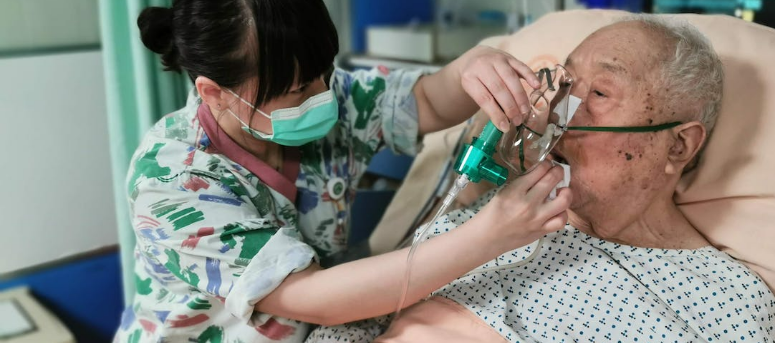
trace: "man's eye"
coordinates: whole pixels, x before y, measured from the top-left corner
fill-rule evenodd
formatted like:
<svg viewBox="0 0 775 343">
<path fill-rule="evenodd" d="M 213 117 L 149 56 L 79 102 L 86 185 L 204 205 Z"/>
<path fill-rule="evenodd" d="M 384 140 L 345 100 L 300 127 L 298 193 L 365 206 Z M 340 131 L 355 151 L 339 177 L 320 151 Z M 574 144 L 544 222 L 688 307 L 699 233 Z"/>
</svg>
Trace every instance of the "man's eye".
<svg viewBox="0 0 775 343">
<path fill-rule="evenodd" d="M 606 95 L 601 92 L 597 90 L 593 90 L 593 91 L 595 94 L 596 95 L 600 97 L 606 97 Z"/>
</svg>

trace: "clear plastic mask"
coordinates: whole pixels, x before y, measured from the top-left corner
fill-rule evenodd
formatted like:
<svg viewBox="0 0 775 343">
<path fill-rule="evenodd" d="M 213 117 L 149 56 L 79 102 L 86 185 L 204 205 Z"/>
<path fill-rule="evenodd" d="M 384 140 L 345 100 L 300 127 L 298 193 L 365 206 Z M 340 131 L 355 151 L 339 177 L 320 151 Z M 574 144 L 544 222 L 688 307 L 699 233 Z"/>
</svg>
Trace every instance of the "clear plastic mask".
<svg viewBox="0 0 775 343">
<path fill-rule="evenodd" d="M 568 70 L 558 64 L 554 69 L 545 68 L 537 73 L 542 85 L 528 96 L 532 108 L 522 124 L 512 128 L 502 137 L 498 151 L 503 161 L 520 176 L 529 172 L 545 159 L 563 134 L 579 103 L 578 99 L 569 95 L 574 81 Z"/>
</svg>

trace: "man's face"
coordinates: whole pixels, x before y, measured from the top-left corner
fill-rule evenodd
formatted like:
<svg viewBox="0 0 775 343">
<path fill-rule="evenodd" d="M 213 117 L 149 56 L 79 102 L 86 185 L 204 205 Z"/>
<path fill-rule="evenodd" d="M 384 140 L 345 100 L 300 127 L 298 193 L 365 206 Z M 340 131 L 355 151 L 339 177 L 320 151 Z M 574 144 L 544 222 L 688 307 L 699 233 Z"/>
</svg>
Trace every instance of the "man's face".
<svg viewBox="0 0 775 343">
<path fill-rule="evenodd" d="M 660 70 L 671 47 L 635 23 L 618 23 L 599 30 L 580 44 L 569 56 L 566 67 L 576 80 L 571 93 L 583 101 L 569 125 L 573 126 L 648 126 L 678 120 L 680 115 L 663 101 L 668 90 L 661 88 Z M 672 141 L 670 130 L 653 133 L 566 132 L 554 152 L 571 165 L 571 188 L 574 192 L 572 210 L 587 222 L 601 222 L 625 225 L 645 209 L 657 195 L 663 194 L 667 179 L 664 173 L 668 149 Z"/>
</svg>

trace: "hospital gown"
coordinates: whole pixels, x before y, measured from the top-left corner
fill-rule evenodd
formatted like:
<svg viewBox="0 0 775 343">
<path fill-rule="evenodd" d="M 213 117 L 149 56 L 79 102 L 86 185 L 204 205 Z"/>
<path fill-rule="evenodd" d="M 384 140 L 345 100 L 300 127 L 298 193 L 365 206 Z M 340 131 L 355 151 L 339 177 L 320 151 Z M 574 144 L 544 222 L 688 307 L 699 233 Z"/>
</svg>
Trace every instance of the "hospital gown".
<svg viewBox="0 0 775 343">
<path fill-rule="evenodd" d="M 435 294 L 455 301 L 468 309 L 509 342 L 775 342 L 775 297 L 759 277 L 745 266 L 713 247 L 690 250 L 675 250 L 644 248 L 623 245 L 597 239 L 568 226 L 561 231 L 547 235 L 540 246 L 536 243 L 505 254 L 435 292 Z M 329 328 L 319 328 L 309 337 L 308 342 L 368 342 L 379 333 L 374 320 Z M 449 231 L 472 217 L 476 210 L 462 210 L 451 213 L 435 224 L 435 234 Z M 497 271 L 482 271 L 486 268 L 518 263 L 525 264 Z M 495 193 L 490 193 L 472 208 L 479 208 Z M 533 260 L 526 260 L 536 249 L 540 249 Z"/>
<path fill-rule="evenodd" d="M 331 86 L 339 105 L 339 122 L 325 138 L 297 148 L 286 148 L 284 165 L 281 171 L 273 169 L 239 147 L 219 126 L 200 98 L 193 92 L 186 107 L 161 119 L 144 138 L 133 158 L 127 181 L 132 224 L 137 238 L 135 276 L 137 291 L 133 301 L 124 312 L 115 342 L 301 342 L 308 334 L 308 324 L 256 312 L 253 306 L 273 290 L 291 273 L 305 269 L 315 259 L 340 251 L 346 247 L 350 224 L 347 220 L 358 182 L 375 152 L 385 144 L 397 152 L 413 154 L 417 148 L 418 120 L 413 88 L 421 72 L 389 71 L 383 68 L 352 73 L 337 70 Z"/>
</svg>

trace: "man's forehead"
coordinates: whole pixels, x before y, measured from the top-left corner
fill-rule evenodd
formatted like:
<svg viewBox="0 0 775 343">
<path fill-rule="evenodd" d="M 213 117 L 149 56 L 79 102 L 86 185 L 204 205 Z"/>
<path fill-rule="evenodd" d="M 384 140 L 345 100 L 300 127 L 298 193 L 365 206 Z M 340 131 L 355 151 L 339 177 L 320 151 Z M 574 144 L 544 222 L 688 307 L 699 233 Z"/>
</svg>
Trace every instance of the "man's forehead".
<svg viewBox="0 0 775 343">
<path fill-rule="evenodd" d="M 629 74 L 629 70 L 625 65 L 621 63 L 621 60 L 615 57 L 610 57 L 598 55 L 593 55 L 593 62 L 594 66 L 599 67 L 612 73 L 622 75 Z M 574 67 L 574 61 L 571 55 L 566 60 L 564 65 L 567 67 L 572 68 Z"/>
<path fill-rule="evenodd" d="M 655 36 L 655 32 L 650 31 L 639 23 L 631 22 L 625 22 L 607 26 L 595 32 L 589 36 L 577 46 L 569 56 L 565 65 L 575 69 L 582 68 L 589 68 L 609 72 L 616 75 L 644 75 L 656 70 L 656 66 L 664 62 L 670 55 L 670 45 L 665 43 L 664 38 Z"/>
</svg>

